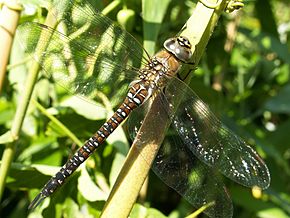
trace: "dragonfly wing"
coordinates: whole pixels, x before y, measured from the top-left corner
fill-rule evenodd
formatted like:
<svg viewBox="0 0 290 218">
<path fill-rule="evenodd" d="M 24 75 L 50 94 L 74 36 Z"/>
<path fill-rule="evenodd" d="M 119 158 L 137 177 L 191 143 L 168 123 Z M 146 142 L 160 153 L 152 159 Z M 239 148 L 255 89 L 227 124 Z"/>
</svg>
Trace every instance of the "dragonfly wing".
<svg viewBox="0 0 290 218">
<path fill-rule="evenodd" d="M 169 128 L 169 135 L 166 136 L 162 145 L 158 152 L 152 168 L 153 170 L 166 184 L 174 189 L 196 208 L 200 208 L 206 205 L 209 207 L 203 212 L 210 217 L 219 218 L 223 218 L 232 217 L 233 211 L 231 199 L 224 185 L 217 174 L 217 170 L 206 165 L 197 158 L 193 157 L 192 153 L 184 143 L 178 134 L 171 128 Z"/>
<path fill-rule="evenodd" d="M 57 29 L 58 31 L 44 25 L 28 22 L 21 25 L 18 30 L 21 43 L 24 47 L 25 52 L 31 54 L 34 59 L 40 63 L 45 74 L 49 78 L 53 77 L 59 85 L 67 89 L 72 93 L 81 95 L 86 97 L 95 96 L 96 90 L 100 90 L 110 98 L 114 97 L 119 100 L 121 90 L 126 90 L 128 85 L 138 74 L 138 69 L 145 60 L 142 56 L 144 51 L 140 43 L 128 33 L 112 22 L 111 20 L 92 8 L 88 3 L 78 3 L 75 1 L 68 1 L 65 5 L 64 1 L 58 1 L 54 6 L 56 10 L 55 15 L 60 22 Z M 36 49 L 42 48 L 42 51 Z"/>
<path fill-rule="evenodd" d="M 169 127 L 169 131 L 165 128 L 160 130 L 161 123 L 164 123 L 164 119 L 169 119 L 166 107 L 164 104 L 166 101 L 160 99 L 166 97 L 161 93 L 154 101 L 154 118 L 150 123 L 149 128 L 145 131 L 137 134 L 142 122 L 142 120 L 150 108 L 152 103 L 148 100 L 142 107 L 138 108 L 130 116 L 128 122 L 129 131 L 131 135 L 135 139 L 134 143 L 141 149 L 145 146 L 153 145 L 152 149 L 155 149 L 155 143 L 151 143 L 159 140 L 162 136 L 162 132 L 168 132 L 156 156 L 152 168 L 156 175 L 165 183 L 174 189 L 196 208 L 199 208 L 207 204 L 213 203 L 213 205 L 208 207 L 204 212 L 210 217 L 218 217 L 223 218 L 228 217 L 232 217 L 232 204 L 229 196 L 223 184 L 216 175 L 217 174 L 214 168 L 209 167 L 196 158 L 180 138 L 180 137 L 173 127 Z M 151 159 L 146 156 L 142 156 L 149 165 L 151 163 Z"/>
<path fill-rule="evenodd" d="M 151 100 L 147 100 L 140 106 L 135 109 L 134 108 L 134 112 L 130 114 L 125 124 L 128 134 L 129 135 L 131 140 L 134 141 L 134 140 L 138 134 L 138 132 L 143 122 L 144 118 L 150 109 L 151 103 L 152 103 Z"/>
<path fill-rule="evenodd" d="M 119 52 L 124 61 L 126 57 L 136 62 L 145 61 L 146 64 L 149 59 L 149 56 L 145 50 L 139 42 L 129 33 L 116 24 L 110 19 L 97 10 L 96 8 L 87 1 L 78 2 L 73 0 L 66 1 L 56 1 L 53 7 L 55 8 L 54 13 L 56 17 L 64 23 L 67 29 L 68 34 L 70 34 L 70 38 L 74 37 L 80 39 L 85 45 L 89 44 L 91 48 L 95 49 L 100 44 L 99 41 L 100 35 L 106 39 L 106 43 L 101 44 L 101 50 L 105 50 L 110 48 L 110 42 L 113 41 L 113 42 L 117 41 L 121 45 L 115 44 L 115 46 L 123 47 L 121 48 L 123 49 Z M 112 54 L 117 51 L 107 51 L 111 53 L 111 62 L 116 64 L 116 61 L 121 65 L 124 65 L 124 62 L 116 60 L 116 54 Z M 143 57 L 144 53 L 146 55 Z M 142 57 L 144 58 L 142 61 Z"/>
<path fill-rule="evenodd" d="M 232 132 L 218 120 L 205 103 L 183 82 L 177 78 L 173 78 L 165 90 L 166 98 L 171 104 L 169 111 L 173 125 L 188 148 L 194 154 L 202 161 L 208 165 L 217 169 L 223 174 L 234 181 L 248 187 L 258 186 L 263 189 L 268 188 L 270 181 L 270 177 L 268 169 L 266 165 L 258 154 L 254 151 L 252 147 L 239 137 Z"/>
</svg>

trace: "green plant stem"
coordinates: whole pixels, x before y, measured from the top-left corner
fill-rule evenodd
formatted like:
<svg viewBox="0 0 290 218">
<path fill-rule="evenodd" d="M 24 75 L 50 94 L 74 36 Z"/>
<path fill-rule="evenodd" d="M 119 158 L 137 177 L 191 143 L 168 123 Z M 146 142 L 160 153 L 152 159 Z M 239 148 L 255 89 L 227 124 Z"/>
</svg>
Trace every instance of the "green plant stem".
<svg viewBox="0 0 290 218">
<path fill-rule="evenodd" d="M 6 67 L 9 59 L 11 49 L 13 40 L 13 36 L 15 33 L 18 21 L 21 11 L 21 7 L 16 0 L 12 0 L 9 2 L 5 2 L 0 5 L 0 54 L 1 52 L 0 59 L 0 93 L 1 93 L 3 85 L 5 79 L 5 75 L 7 71 Z"/>
<path fill-rule="evenodd" d="M 203 206 L 197 210 L 193 213 L 186 217 L 184 218 L 195 218 L 208 208 L 212 206 L 214 206 L 214 202 L 211 202 Z"/>
<path fill-rule="evenodd" d="M 39 70 L 39 65 L 37 62 L 33 62 L 28 75 L 23 93 L 22 97 L 18 106 L 16 112 L 13 123 L 12 122 L 11 133 L 12 137 L 14 140 L 14 142 L 7 144 L 3 153 L 2 158 L 2 162 L 0 170 L 0 200 L 2 197 L 5 185 L 6 178 L 13 159 L 14 153 L 16 147 L 16 143 L 21 129 L 26 112 L 32 95 L 33 89 L 37 79 Z M 37 53 L 40 58 L 40 55 L 46 48 L 51 36 L 41 34 L 41 37 L 45 37 L 47 43 L 42 44 L 38 44 L 37 49 Z M 46 20 L 45 24 L 49 26 L 54 27 L 57 23 L 52 14 L 49 14 Z"/>
<path fill-rule="evenodd" d="M 160 146 L 164 138 L 165 130 L 169 123 L 166 115 L 158 113 L 159 109 L 158 105 L 156 105 L 158 101 L 155 101 L 146 116 L 136 138 L 133 143 L 128 155 L 119 175 L 102 212 L 101 218 L 114 217 L 117 213 L 119 218 L 123 218 L 128 217 L 133 206 L 138 196 L 140 190 L 145 180 Z M 198 3 L 192 15 L 187 22 L 180 35 L 186 36 L 190 41 L 193 46 L 192 48 L 195 64 L 197 64 L 200 59 L 217 22 L 219 17 L 226 7 L 226 0 L 223 0 L 217 9 L 212 9 L 205 7 L 202 3 Z M 143 140 L 148 141 L 148 137 L 150 137 L 150 142 L 140 150 L 139 147 Z M 151 122 L 158 120 L 159 121 L 155 124 Z"/>
<path fill-rule="evenodd" d="M 47 111 L 43 106 L 33 99 L 32 100 L 32 101 L 38 109 L 54 123 L 60 128 L 61 128 L 64 133 L 75 143 L 80 147 L 83 145 L 83 142 L 78 139 L 67 127 L 52 115 L 49 113 Z"/>
<path fill-rule="evenodd" d="M 26 57 L 20 61 L 16 63 L 8 65 L 7 67 L 7 71 L 9 71 L 19 66 L 23 66 L 21 65 L 25 64 L 32 59 L 29 55 L 28 57 Z"/>
<path fill-rule="evenodd" d="M 106 15 L 110 13 L 112 11 L 119 5 L 121 4 L 121 0 L 115 0 L 113 1 L 102 10 L 102 14 Z"/>
</svg>

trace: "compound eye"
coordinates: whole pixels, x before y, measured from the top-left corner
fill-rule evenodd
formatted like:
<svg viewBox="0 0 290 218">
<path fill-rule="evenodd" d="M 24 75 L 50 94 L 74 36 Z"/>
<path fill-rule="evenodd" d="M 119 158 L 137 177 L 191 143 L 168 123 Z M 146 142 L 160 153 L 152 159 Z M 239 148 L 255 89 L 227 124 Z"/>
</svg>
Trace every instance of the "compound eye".
<svg viewBox="0 0 290 218">
<path fill-rule="evenodd" d="M 181 47 L 182 46 L 187 47 L 187 48 L 191 49 L 191 45 L 189 41 L 186 37 L 182 36 L 178 36 L 180 37 L 177 37 L 177 40 Z"/>
<path fill-rule="evenodd" d="M 186 37 L 182 36 L 178 36 L 180 37 L 170 38 L 164 42 L 164 46 L 167 51 L 171 53 L 178 59 L 181 61 L 186 63 L 189 62 L 192 56 L 191 47 L 191 45 L 189 41 Z"/>
</svg>

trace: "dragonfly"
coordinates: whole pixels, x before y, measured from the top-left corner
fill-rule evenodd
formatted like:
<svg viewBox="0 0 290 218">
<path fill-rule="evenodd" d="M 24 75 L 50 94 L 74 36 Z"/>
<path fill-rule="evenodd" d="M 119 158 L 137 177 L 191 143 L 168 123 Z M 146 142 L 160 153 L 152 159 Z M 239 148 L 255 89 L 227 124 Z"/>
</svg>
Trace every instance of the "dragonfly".
<svg viewBox="0 0 290 218">
<path fill-rule="evenodd" d="M 136 134 L 144 115 L 153 102 L 158 102 L 158 113 L 166 116 L 171 121 L 168 130 L 171 134 L 165 138 L 152 167 L 155 173 L 167 184 L 179 193 L 194 206 L 198 208 L 209 203 L 214 202 L 213 206 L 204 211 L 210 217 L 231 217 L 233 212 L 232 206 L 228 192 L 219 177 L 218 172 L 240 184 L 249 187 L 257 186 L 264 190 L 270 185 L 270 176 L 268 168 L 262 159 L 253 148 L 219 121 L 204 102 L 178 76 L 182 66 L 190 63 L 192 56 L 192 46 L 187 37 L 181 35 L 167 39 L 163 44 L 164 48 L 151 57 L 135 38 L 97 10 L 88 1 L 79 1 L 67 0 L 54 3 L 55 15 L 59 21 L 57 30 L 39 23 L 29 22 L 21 24 L 18 30 L 24 43 L 24 50 L 28 53 L 40 64 L 45 75 L 56 82 L 70 92 L 87 99 L 94 99 L 97 90 L 103 91 L 108 97 L 116 100 L 125 95 L 124 99 L 115 112 L 99 129 L 92 137 L 87 140 L 84 144 L 44 186 L 40 192 L 30 204 L 29 208 L 34 209 L 47 197 L 51 196 L 72 174 L 114 131 L 123 121 L 129 117 L 130 132 L 133 138 Z M 157 116 L 152 122 L 152 132 L 157 128 L 164 116 Z M 150 132 L 146 132 L 148 139 L 137 142 L 144 147 L 150 140 Z M 32 39 L 44 35 L 49 36 L 49 43 L 45 37 L 39 37 L 38 41 Z M 37 47 L 46 47 L 41 52 L 37 51 Z"/>
</svg>

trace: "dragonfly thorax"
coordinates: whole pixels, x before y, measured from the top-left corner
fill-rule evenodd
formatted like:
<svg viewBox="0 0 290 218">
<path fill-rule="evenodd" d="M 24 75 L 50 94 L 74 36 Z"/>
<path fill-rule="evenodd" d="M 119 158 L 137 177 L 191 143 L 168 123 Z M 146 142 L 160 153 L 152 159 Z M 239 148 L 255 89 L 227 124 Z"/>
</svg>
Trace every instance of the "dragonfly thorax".
<svg viewBox="0 0 290 218">
<path fill-rule="evenodd" d="M 165 83 L 168 78 L 169 72 L 170 71 L 167 65 L 166 65 L 159 60 L 155 57 L 153 57 L 150 61 L 145 67 L 140 70 L 140 75 L 139 77 L 142 82 L 144 82 L 149 89 L 152 89 L 152 91 L 162 88 L 165 84 Z"/>
</svg>

